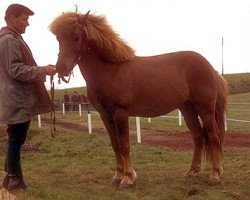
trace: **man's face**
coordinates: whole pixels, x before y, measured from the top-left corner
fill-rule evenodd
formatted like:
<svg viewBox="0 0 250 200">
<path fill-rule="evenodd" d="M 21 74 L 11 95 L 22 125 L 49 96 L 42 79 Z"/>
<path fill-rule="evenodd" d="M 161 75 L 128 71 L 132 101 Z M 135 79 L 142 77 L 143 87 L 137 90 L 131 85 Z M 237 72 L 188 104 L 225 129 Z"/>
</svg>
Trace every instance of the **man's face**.
<svg viewBox="0 0 250 200">
<path fill-rule="evenodd" d="M 29 15 L 25 14 L 21 14 L 19 17 L 11 16 L 10 20 L 10 24 L 12 28 L 14 28 L 17 32 L 21 34 L 25 33 L 25 30 L 28 25 L 29 25 L 28 21 L 29 17 Z"/>
</svg>

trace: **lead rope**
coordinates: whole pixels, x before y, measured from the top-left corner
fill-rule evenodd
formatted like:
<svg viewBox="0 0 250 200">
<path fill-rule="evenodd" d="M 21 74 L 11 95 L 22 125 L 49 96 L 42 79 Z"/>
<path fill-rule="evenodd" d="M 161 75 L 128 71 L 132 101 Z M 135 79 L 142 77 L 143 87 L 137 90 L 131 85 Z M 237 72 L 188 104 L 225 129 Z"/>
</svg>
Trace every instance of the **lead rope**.
<svg viewBox="0 0 250 200">
<path fill-rule="evenodd" d="M 54 99 L 54 76 L 52 76 L 54 75 L 50 76 L 50 80 L 51 88 L 50 92 L 51 94 L 51 102 L 52 100 L 51 107 L 52 107 L 51 112 L 51 120 L 50 129 L 51 135 L 54 139 L 55 136 L 56 128 L 55 124 L 56 120 L 55 114 Z"/>
</svg>

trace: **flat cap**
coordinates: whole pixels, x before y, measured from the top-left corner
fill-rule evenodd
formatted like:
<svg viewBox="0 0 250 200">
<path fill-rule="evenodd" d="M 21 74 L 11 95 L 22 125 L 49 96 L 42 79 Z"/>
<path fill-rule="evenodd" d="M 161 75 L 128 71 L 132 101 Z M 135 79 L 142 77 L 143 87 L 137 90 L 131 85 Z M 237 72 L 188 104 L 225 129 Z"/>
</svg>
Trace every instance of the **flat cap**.
<svg viewBox="0 0 250 200">
<path fill-rule="evenodd" d="M 5 16 L 5 20 L 8 20 L 12 14 L 13 15 L 16 17 L 20 16 L 23 13 L 29 15 L 34 15 L 34 12 L 25 6 L 20 4 L 12 4 L 6 9 Z"/>
</svg>

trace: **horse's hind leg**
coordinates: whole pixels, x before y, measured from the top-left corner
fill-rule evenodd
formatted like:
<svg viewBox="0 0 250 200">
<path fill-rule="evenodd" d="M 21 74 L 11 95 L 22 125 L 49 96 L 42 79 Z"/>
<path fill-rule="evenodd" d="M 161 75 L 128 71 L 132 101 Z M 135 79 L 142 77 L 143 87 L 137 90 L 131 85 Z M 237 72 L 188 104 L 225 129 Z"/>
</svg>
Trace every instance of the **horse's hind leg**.
<svg viewBox="0 0 250 200">
<path fill-rule="evenodd" d="M 113 178 L 112 183 L 114 185 L 119 186 L 124 176 L 123 174 L 124 172 L 124 162 L 123 157 L 121 153 L 119 140 L 118 133 L 117 135 L 115 124 L 112 118 L 108 116 L 104 115 L 101 115 L 102 120 L 109 134 L 111 142 L 111 144 L 115 154 L 116 162 L 117 167 L 116 172 Z"/>
<path fill-rule="evenodd" d="M 210 150 L 206 152 L 207 157 L 211 157 L 212 167 L 212 172 L 210 175 L 210 179 L 214 182 L 220 182 L 220 177 L 218 176 L 222 173 L 221 158 L 221 143 L 220 139 L 218 135 L 219 130 L 215 119 L 215 115 L 212 111 L 211 113 L 206 113 L 200 114 L 201 120 L 202 118 L 204 128 L 206 129 L 209 139 L 209 143 L 207 148 L 210 148 Z"/>
<path fill-rule="evenodd" d="M 198 118 L 198 114 L 196 112 L 194 107 L 190 101 L 186 101 L 180 108 L 180 109 L 186 123 L 186 124 L 191 132 L 194 144 L 193 158 L 192 161 L 191 168 L 187 171 L 185 175 L 188 176 L 192 176 L 198 173 L 201 169 L 202 150 L 203 148 L 203 137 L 202 130 L 203 130 L 201 126 Z"/>
</svg>

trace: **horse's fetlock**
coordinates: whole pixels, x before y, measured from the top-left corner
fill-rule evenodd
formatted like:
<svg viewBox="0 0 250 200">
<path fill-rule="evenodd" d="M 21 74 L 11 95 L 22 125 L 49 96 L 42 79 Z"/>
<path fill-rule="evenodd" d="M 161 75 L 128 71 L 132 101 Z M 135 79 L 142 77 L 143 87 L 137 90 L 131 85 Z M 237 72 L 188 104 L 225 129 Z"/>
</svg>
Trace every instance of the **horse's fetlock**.
<svg viewBox="0 0 250 200">
<path fill-rule="evenodd" d="M 127 176 L 132 178 L 133 176 L 133 172 L 125 171 L 124 174 L 124 176 Z"/>
</svg>

